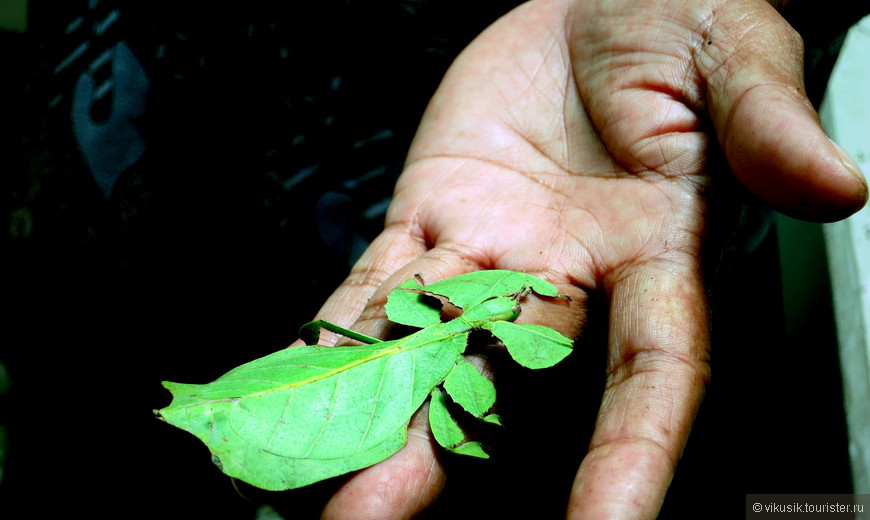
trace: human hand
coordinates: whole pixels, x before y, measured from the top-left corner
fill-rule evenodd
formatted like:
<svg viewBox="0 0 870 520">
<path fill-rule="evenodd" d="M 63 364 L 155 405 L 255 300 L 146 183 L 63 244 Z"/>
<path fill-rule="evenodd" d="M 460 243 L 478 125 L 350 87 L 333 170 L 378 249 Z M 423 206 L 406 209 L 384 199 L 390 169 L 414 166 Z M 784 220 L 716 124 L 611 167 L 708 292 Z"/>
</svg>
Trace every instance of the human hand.
<svg viewBox="0 0 870 520">
<path fill-rule="evenodd" d="M 569 506 L 570 518 L 655 518 L 687 437 L 708 376 L 707 316 L 700 255 L 708 217 L 705 196 L 710 183 L 708 159 L 718 144 L 737 178 L 759 197 L 785 213 L 812 220 L 832 220 L 855 212 L 866 199 L 866 186 L 824 134 L 802 90 L 800 41 L 774 9 L 761 0 L 604 1 L 536 0 L 523 5 L 489 28 L 457 59 L 429 106 L 411 149 L 383 231 L 317 316 L 376 337 L 388 326 L 382 307 L 391 288 L 420 272 L 430 282 L 478 269 L 510 269 L 542 276 L 573 297 L 571 306 L 530 306 L 520 319 L 547 325 L 573 338 L 584 328 L 586 295 L 601 291 L 611 300 L 607 385 L 590 449 L 578 472 Z M 413 420 L 407 446 L 392 458 L 356 474 L 333 497 L 323 515 L 330 518 L 407 518 L 434 501 L 446 478 L 435 458 L 424 420 Z"/>
</svg>

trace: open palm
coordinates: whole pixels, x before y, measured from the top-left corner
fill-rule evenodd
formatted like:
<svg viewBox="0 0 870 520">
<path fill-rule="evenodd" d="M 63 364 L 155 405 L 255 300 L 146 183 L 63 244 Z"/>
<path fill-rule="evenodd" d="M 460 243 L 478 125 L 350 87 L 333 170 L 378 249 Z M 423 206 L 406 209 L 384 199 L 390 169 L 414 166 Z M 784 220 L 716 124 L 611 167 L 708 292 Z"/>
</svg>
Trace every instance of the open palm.
<svg viewBox="0 0 870 520">
<path fill-rule="evenodd" d="M 573 297 L 571 305 L 533 305 L 520 319 L 546 325 L 573 337 L 584 327 L 586 296 L 592 291 L 606 293 L 611 306 L 607 384 L 591 448 L 579 471 L 568 512 L 574 518 L 648 518 L 656 515 L 687 437 L 708 376 L 707 315 L 700 254 L 709 216 L 705 200 L 710 181 L 711 148 L 721 146 L 734 173 L 747 187 L 779 209 L 807 218 L 824 220 L 846 216 L 863 204 L 867 188 L 819 128 L 812 109 L 801 93 L 799 41 L 771 7 L 759 0 L 687 0 L 662 6 L 662 2 L 536 0 L 520 7 L 486 30 L 456 61 L 430 104 L 411 149 L 383 231 L 318 316 L 375 336 L 388 327 L 382 306 L 391 288 L 418 273 L 428 282 L 479 269 L 509 269 L 542 276 Z M 435 498 L 445 478 L 433 455 L 425 424 L 415 419 L 407 447 L 397 455 L 354 476 L 332 499 L 325 514 L 334 518 L 401 518 L 412 516 Z"/>
</svg>

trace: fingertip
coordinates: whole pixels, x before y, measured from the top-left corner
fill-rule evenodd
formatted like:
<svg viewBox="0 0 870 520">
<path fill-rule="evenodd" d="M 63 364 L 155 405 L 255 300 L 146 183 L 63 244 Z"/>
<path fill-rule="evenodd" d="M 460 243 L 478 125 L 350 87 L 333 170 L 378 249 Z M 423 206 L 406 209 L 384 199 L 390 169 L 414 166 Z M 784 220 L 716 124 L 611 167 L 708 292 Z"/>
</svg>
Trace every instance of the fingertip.
<svg viewBox="0 0 870 520">
<path fill-rule="evenodd" d="M 832 222 L 846 218 L 858 211 L 866 204 L 868 193 L 867 183 L 858 165 L 834 142 L 820 133 L 813 141 L 807 139 L 806 148 L 796 154 L 799 159 L 806 153 L 807 158 L 796 163 L 786 162 L 783 170 L 781 187 L 768 196 L 774 201 L 773 207 L 782 213 L 791 217 L 813 222 Z"/>
<path fill-rule="evenodd" d="M 818 222 L 830 222 L 845 218 L 859 210 L 866 203 L 868 195 L 867 183 L 859 167 L 842 149 L 826 136 L 819 123 L 815 112 L 801 93 L 782 85 L 761 85 L 745 94 L 733 114 L 723 146 L 733 173 L 748 190 L 779 212 L 803 220 Z"/>
<path fill-rule="evenodd" d="M 844 219 L 859 211 L 866 203 L 868 194 L 866 181 L 860 175 L 860 170 L 851 170 L 841 162 L 831 158 L 823 160 L 821 166 L 815 167 L 809 164 L 792 169 L 784 169 L 767 173 L 767 179 L 749 178 L 738 175 L 749 190 L 776 211 L 794 218 L 810 222 L 832 222 Z M 759 174 L 752 172 L 748 176 L 754 176 Z"/>
<path fill-rule="evenodd" d="M 655 519 L 663 503 L 673 472 L 673 463 L 661 448 L 648 441 L 635 440 L 603 444 L 591 450 L 583 462 L 575 480 L 569 503 L 568 518 L 572 520 L 611 520 L 630 519 L 634 520 Z"/>
<path fill-rule="evenodd" d="M 836 151 L 841 162 L 840 168 L 846 173 L 840 175 L 843 181 L 842 191 L 846 204 L 842 205 L 848 212 L 844 217 L 848 216 L 858 211 L 867 203 L 868 197 L 868 186 L 866 177 L 857 163 L 843 148 L 838 145 L 834 140 L 829 141 Z"/>
</svg>

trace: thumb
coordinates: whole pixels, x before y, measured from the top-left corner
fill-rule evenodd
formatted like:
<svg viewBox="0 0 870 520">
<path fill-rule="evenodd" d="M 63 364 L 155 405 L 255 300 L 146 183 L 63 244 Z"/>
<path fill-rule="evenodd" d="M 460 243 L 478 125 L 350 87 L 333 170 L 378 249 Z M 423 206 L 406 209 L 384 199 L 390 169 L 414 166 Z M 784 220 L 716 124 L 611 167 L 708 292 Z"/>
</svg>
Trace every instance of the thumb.
<svg viewBox="0 0 870 520">
<path fill-rule="evenodd" d="M 775 10 L 764 1 L 749 0 L 734 2 L 723 2 L 701 29 L 705 40 L 696 60 L 701 75 L 707 82 L 709 111 L 720 143 L 735 176 L 753 193 L 775 209 L 791 216 L 812 221 L 832 221 L 847 217 L 861 208 L 867 200 L 867 184 L 857 164 L 825 135 L 815 110 L 805 94 L 802 67 L 803 45 L 799 36 Z"/>
</svg>

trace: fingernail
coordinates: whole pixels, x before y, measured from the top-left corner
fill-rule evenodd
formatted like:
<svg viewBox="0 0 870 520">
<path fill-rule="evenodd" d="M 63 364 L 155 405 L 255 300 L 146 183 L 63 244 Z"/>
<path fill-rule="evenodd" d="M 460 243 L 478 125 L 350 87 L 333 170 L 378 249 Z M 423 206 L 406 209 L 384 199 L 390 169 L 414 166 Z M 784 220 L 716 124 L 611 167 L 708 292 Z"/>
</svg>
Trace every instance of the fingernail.
<svg viewBox="0 0 870 520">
<path fill-rule="evenodd" d="M 831 140 L 840 157 L 842 163 L 849 173 L 854 177 L 860 181 L 866 186 L 866 179 L 857 163 L 852 158 L 844 149 L 835 142 Z"/>
</svg>

